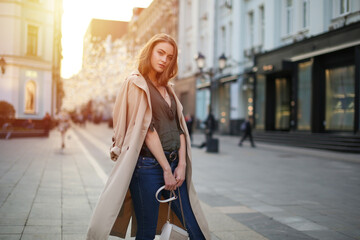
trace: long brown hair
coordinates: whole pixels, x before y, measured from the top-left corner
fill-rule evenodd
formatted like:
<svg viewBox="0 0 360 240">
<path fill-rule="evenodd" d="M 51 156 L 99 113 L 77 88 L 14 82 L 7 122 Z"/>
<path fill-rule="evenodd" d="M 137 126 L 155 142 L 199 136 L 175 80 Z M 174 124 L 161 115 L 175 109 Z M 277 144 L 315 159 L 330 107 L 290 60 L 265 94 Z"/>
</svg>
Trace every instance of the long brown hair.
<svg viewBox="0 0 360 240">
<path fill-rule="evenodd" d="M 177 45 L 174 39 L 169 35 L 164 33 L 160 33 L 153 36 L 145 45 L 141 51 L 138 58 L 138 70 L 143 76 L 147 76 L 150 72 L 152 67 L 151 64 L 151 55 L 155 46 L 161 42 L 166 42 L 172 45 L 174 49 L 173 56 L 169 65 L 162 73 L 157 74 L 158 85 L 166 86 L 169 80 L 173 78 L 177 75 L 178 69 L 177 61 L 178 51 Z"/>
</svg>

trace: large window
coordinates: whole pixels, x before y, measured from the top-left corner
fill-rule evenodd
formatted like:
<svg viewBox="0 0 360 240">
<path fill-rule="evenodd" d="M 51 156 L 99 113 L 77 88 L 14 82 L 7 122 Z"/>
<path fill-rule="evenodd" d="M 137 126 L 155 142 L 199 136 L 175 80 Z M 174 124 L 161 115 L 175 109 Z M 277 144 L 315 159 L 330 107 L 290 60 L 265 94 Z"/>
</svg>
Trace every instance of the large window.
<svg viewBox="0 0 360 240">
<path fill-rule="evenodd" d="M 263 75 L 258 74 L 257 76 L 256 83 L 256 92 L 255 111 L 255 119 L 256 129 L 264 129 L 265 123 L 265 93 L 266 85 L 265 76 Z"/>
<path fill-rule="evenodd" d="M 38 27 L 30 25 L 28 25 L 27 32 L 27 55 L 33 56 L 37 56 L 38 40 Z"/>
<path fill-rule="evenodd" d="M 307 28 L 309 25 L 309 0 L 303 0 L 303 10 L 302 19 L 303 17 L 302 26 L 303 28 Z"/>
<path fill-rule="evenodd" d="M 36 83 L 32 80 L 31 80 L 27 82 L 25 88 L 25 113 L 28 114 L 35 114 L 36 110 L 35 105 L 36 107 Z"/>
<path fill-rule="evenodd" d="M 261 43 L 259 44 L 263 45 L 265 42 L 265 17 L 264 6 L 260 6 L 259 10 L 260 12 L 260 32 L 259 30 L 260 35 L 260 39 Z"/>
<path fill-rule="evenodd" d="M 253 47 L 254 45 L 254 16 L 253 12 L 249 12 L 248 14 L 249 30 L 249 42 L 248 47 Z"/>
<path fill-rule="evenodd" d="M 312 67 L 313 61 L 307 61 L 309 62 L 299 63 L 298 66 L 298 106 L 298 112 L 297 116 L 298 122 L 297 126 L 298 130 L 311 130 L 311 108 L 312 96 L 311 98 L 312 90 L 312 83 L 311 79 Z"/>
<path fill-rule="evenodd" d="M 286 0 L 286 34 L 291 34 L 293 30 L 293 1 L 291 0 Z"/>
<path fill-rule="evenodd" d="M 349 0 L 340 0 L 340 15 L 344 14 L 349 12 L 350 8 L 349 10 Z"/>
<path fill-rule="evenodd" d="M 325 70 L 326 80 L 326 122 L 325 126 L 326 130 L 353 130 L 354 124 L 354 111 L 355 88 L 354 65 L 342 67 L 327 69 Z"/>
</svg>

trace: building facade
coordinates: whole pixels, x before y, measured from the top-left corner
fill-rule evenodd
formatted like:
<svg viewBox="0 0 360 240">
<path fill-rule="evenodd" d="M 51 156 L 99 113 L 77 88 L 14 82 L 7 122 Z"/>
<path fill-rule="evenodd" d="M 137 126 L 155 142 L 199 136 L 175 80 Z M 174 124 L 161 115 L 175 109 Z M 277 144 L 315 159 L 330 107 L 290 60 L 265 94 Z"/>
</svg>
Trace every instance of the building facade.
<svg viewBox="0 0 360 240">
<path fill-rule="evenodd" d="M 180 50 L 178 86 L 182 84 L 189 86 L 182 90 L 187 98 L 183 102 L 190 101 L 189 107 L 183 109 L 192 113 L 201 121 L 205 119 L 210 107 L 218 122 L 218 129 L 221 134 L 239 134 L 240 124 L 246 117 L 254 116 L 257 131 L 266 131 L 358 132 L 359 126 L 359 40 L 360 2 L 355 0 L 343 0 L 319 1 L 303 0 L 299 1 L 289 0 L 250 0 L 234 1 L 230 0 L 194 1 L 189 0 L 180 2 L 179 23 L 179 44 Z M 192 57 L 201 52 L 205 57 L 205 67 L 200 71 Z M 220 70 L 217 63 L 220 56 L 226 56 L 226 67 Z M 194 94 L 191 89 L 196 89 Z"/>
<path fill-rule="evenodd" d="M 16 111 L 15 118 L 41 119 L 46 113 L 55 114 L 58 106 L 59 96 L 60 77 L 61 45 L 61 29 L 62 1 L 54 0 L 49 1 L 35 0 L 23 0 L 21 1 L 4 1 L 0 2 L 0 26 L 2 30 L 0 41 L 0 49 L 1 65 L 4 70 L 0 74 L 0 99 L 8 102 L 13 105 Z"/>
<path fill-rule="evenodd" d="M 332 132 L 355 133 L 359 131 L 359 86 L 360 78 L 359 74 L 360 68 L 359 62 L 360 40 L 360 2 L 349 0 L 319 1 L 288 1 L 275 1 L 265 14 L 271 14 L 273 21 L 269 23 L 279 27 L 269 36 L 274 40 L 273 45 L 266 48 L 267 52 L 257 54 L 255 60 L 257 72 L 254 73 L 256 81 L 255 88 L 255 111 L 256 129 L 269 131 L 304 131 L 317 133 Z M 268 6 L 267 0 L 263 8 Z"/>
</svg>

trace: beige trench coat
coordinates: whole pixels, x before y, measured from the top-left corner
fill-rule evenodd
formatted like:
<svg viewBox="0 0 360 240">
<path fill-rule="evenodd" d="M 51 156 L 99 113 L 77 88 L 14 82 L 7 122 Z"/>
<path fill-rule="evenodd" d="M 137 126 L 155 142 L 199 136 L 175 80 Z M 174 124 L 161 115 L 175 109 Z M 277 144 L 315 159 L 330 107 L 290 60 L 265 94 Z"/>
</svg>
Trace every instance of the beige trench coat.
<svg viewBox="0 0 360 240">
<path fill-rule="evenodd" d="M 140 151 L 152 119 L 152 114 L 149 90 L 146 81 L 138 71 L 134 71 L 124 82 L 117 97 L 113 112 L 115 144 L 122 150 L 113 168 L 101 194 L 93 213 L 89 226 L 87 236 L 87 240 L 103 240 L 108 239 L 109 234 L 123 238 L 125 238 L 126 233 L 131 216 L 132 220 L 131 236 L 135 236 L 137 228 L 136 220 L 129 188 L 131 178 L 137 162 L 138 156 Z M 182 110 L 182 106 L 175 94 L 174 90 L 170 87 L 177 104 L 177 110 L 180 125 L 186 137 L 186 145 L 187 149 L 186 160 L 187 164 L 186 171 L 186 178 L 189 197 L 192 209 L 199 225 L 206 239 L 211 239 L 210 232 L 191 179 L 192 172 L 191 157 L 191 149 L 190 140 Z M 160 204 L 157 234 L 159 234 L 167 216 L 167 204 Z M 180 222 L 172 212 L 172 220 L 176 225 L 181 226 Z"/>
</svg>

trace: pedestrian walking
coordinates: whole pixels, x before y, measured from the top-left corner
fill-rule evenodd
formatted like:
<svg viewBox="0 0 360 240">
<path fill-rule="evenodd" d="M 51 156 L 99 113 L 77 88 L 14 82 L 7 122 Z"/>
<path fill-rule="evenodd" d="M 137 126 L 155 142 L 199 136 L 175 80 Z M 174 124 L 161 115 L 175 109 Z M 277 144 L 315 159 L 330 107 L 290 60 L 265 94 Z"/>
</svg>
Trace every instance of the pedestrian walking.
<svg viewBox="0 0 360 240">
<path fill-rule="evenodd" d="M 192 181 L 192 164 L 190 139 L 183 114 L 181 104 L 175 93 L 169 80 L 176 77 L 178 52 L 177 46 L 173 38 L 166 34 L 158 34 L 149 40 L 140 53 L 138 63 L 138 68 L 126 78 L 118 94 L 113 111 L 114 134 L 111 158 L 116 162 L 93 213 L 87 235 L 88 240 L 107 239 L 109 234 L 123 238 L 125 237 L 129 222 L 132 217 L 131 236 L 136 235 L 136 239 L 153 240 L 156 234 L 160 233 L 162 227 L 167 219 L 167 204 L 159 204 L 155 197 L 155 193 L 161 186 L 165 185 L 165 191 L 161 191 L 163 198 L 168 198 L 171 190 L 176 190 L 175 193 L 180 194 L 186 226 L 181 225 L 183 220 L 180 208 L 179 198 L 173 201 L 171 208 L 172 223 L 187 229 L 191 240 L 211 239 L 208 226 L 195 191 Z"/>
<path fill-rule="evenodd" d="M 204 132 L 205 134 L 205 140 L 201 145 L 200 143 L 199 148 L 203 148 L 203 147 L 207 146 L 208 143 L 212 138 L 213 133 L 216 127 L 216 123 L 215 118 L 211 111 L 210 111 L 205 121 L 204 120 L 205 128 Z"/>
<path fill-rule="evenodd" d="M 50 115 L 47 111 L 43 119 L 43 125 L 45 133 L 45 136 L 49 137 L 47 136 L 49 136 L 49 132 L 51 127 L 51 124 L 52 120 Z"/>
<path fill-rule="evenodd" d="M 241 127 L 242 132 L 243 130 L 243 134 L 241 139 L 238 145 L 241 146 L 243 142 L 248 136 L 252 147 L 256 147 L 255 146 L 252 135 L 252 129 L 253 119 L 252 117 L 248 117 L 242 124 Z"/>
<path fill-rule="evenodd" d="M 193 117 L 189 114 L 188 113 L 185 117 L 185 119 L 186 123 L 190 138 L 192 141 L 192 135 L 193 121 Z"/>
<path fill-rule="evenodd" d="M 66 133 L 70 126 L 70 118 L 68 114 L 64 111 L 61 111 L 56 117 L 57 122 L 58 120 L 58 125 L 57 127 L 61 135 L 61 149 L 64 149 L 65 147 L 65 137 Z"/>
</svg>

